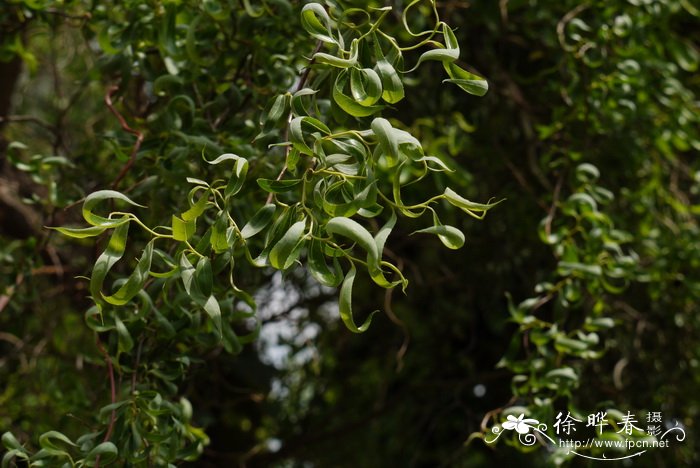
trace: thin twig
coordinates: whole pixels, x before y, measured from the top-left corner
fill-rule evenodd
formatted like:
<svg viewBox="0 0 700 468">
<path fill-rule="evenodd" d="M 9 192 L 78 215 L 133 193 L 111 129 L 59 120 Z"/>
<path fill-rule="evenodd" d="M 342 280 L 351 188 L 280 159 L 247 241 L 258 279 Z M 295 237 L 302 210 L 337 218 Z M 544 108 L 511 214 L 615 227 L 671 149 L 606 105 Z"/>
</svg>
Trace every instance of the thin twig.
<svg viewBox="0 0 700 468">
<path fill-rule="evenodd" d="M 78 20 L 82 23 L 92 18 L 91 12 L 86 12 L 78 15 L 67 13 L 53 8 L 43 9 L 44 14 L 45 13 L 51 14 L 74 20 Z"/>
<path fill-rule="evenodd" d="M 534 190 L 527 181 L 525 177 L 521 171 L 505 156 L 503 152 L 499 152 L 506 166 L 520 186 L 528 192 L 543 210 L 547 211 L 547 207 L 538 197 Z"/>
<path fill-rule="evenodd" d="M 480 427 L 483 432 L 487 432 L 488 428 L 487 425 L 489 420 L 493 418 L 495 422 L 496 421 L 495 417 L 505 409 L 513 405 L 517 400 L 517 396 L 512 396 L 510 400 L 504 405 L 500 407 L 491 410 L 486 413 L 483 418 L 481 422 Z"/>
<path fill-rule="evenodd" d="M 392 299 L 394 288 L 390 288 L 385 290 L 384 310 L 388 318 L 395 324 L 400 327 L 403 333 L 403 341 L 401 346 L 396 355 L 397 364 L 396 371 L 400 372 L 404 365 L 404 358 L 410 342 L 410 334 L 408 328 L 404 322 L 395 315 L 392 306 Z"/>
<path fill-rule="evenodd" d="M 98 335 L 96 333 L 96 344 L 99 350 L 102 354 L 105 360 L 107 366 L 110 383 L 111 397 L 111 403 L 116 404 L 116 387 L 114 375 L 114 370 L 111 359 L 101 342 Z M 116 408 L 113 407 L 111 412 L 109 424 L 103 442 L 104 443 L 110 440 L 116 420 Z M 100 456 L 98 455 L 95 461 L 95 468 L 99 468 L 100 464 Z"/>
<path fill-rule="evenodd" d="M 502 25 L 504 25 L 504 26 L 508 24 L 508 1 L 510 0 L 500 0 L 499 3 L 499 7 Z"/>
<path fill-rule="evenodd" d="M 107 91 L 104 98 L 105 103 L 109 109 L 117 118 L 123 130 L 136 136 L 137 139 L 132 149 L 129 159 L 122 168 L 120 172 L 112 184 L 112 188 L 116 189 L 121 180 L 124 178 L 134 163 L 138 152 L 143 141 L 144 137 L 142 132 L 132 129 L 120 113 L 114 108 L 112 101 L 112 95 L 119 89 L 117 85 L 112 85 Z"/>
<path fill-rule="evenodd" d="M 561 189 L 564 177 L 564 173 L 562 173 L 559 178 L 556 184 L 553 195 L 553 200 L 546 218 L 545 225 L 545 232 L 548 239 L 551 234 L 551 226 L 559 199 Z"/>
<path fill-rule="evenodd" d="M 24 275 L 22 273 L 18 273 L 16 277 L 13 285 L 8 287 L 5 294 L 0 295 L 0 312 L 2 312 L 4 308 L 8 305 L 16 290 L 22 283 L 24 279 Z"/>
<path fill-rule="evenodd" d="M 63 208 L 63 211 L 67 211 L 80 204 L 84 202 L 86 197 L 82 197 L 84 198 L 79 199 Z"/>
<path fill-rule="evenodd" d="M 312 53 L 310 61 L 308 66 L 304 68 L 303 72 L 297 85 L 294 92 L 298 92 L 304 87 L 310 73 L 311 67 L 315 63 L 314 55 L 320 51 L 323 44 L 323 42 L 319 40 L 316 45 L 314 50 Z"/>
<path fill-rule="evenodd" d="M 0 331 L 0 341 L 5 341 L 11 343 L 15 348 L 19 350 L 20 349 L 24 346 L 24 342 L 21 339 L 14 335 L 10 333 Z"/>
<path fill-rule="evenodd" d="M 11 123 L 15 122 L 19 123 L 26 122 L 33 123 L 44 128 L 53 132 L 55 127 L 51 124 L 39 118 L 34 116 L 14 115 L 4 117 L 0 116 L 0 123 Z"/>
<path fill-rule="evenodd" d="M 144 341 L 144 336 L 139 341 L 135 363 L 134 367 L 134 371 L 132 375 L 131 388 L 131 394 L 135 393 L 136 384 L 137 380 L 138 368 L 140 364 L 140 360 Z"/>
<path fill-rule="evenodd" d="M 305 67 L 293 92 L 295 93 L 303 89 L 310 73 L 311 67 L 315 61 L 313 57 L 315 54 L 319 52 L 323 44 L 322 40 L 318 40 L 309 63 L 307 67 Z M 285 149 L 285 155 L 283 167 L 276 179 L 278 181 L 282 179 L 286 171 L 286 161 L 291 150 L 291 145 L 287 145 Z M 286 143 L 289 138 L 289 128 L 292 118 L 292 112 L 288 116 L 283 139 Z M 267 198 L 266 204 L 272 203 L 273 193 L 270 193 Z"/>
<path fill-rule="evenodd" d="M 566 45 L 565 30 L 566 25 L 578 15 L 585 10 L 591 6 L 587 4 L 583 3 L 573 9 L 563 16 L 556 26 L 556 30 L 559 42 L 562 48 L 566 51 L 570 52 L 574 49 L 569 47 Z"/>
</svg>

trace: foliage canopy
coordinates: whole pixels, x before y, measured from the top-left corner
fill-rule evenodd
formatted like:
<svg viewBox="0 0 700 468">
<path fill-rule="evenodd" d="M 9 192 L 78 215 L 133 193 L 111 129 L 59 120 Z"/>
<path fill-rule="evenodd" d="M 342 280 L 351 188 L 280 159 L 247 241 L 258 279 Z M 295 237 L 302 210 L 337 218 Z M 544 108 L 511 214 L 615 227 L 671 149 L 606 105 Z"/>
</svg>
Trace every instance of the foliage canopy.
<svg viewBox="0 0 700 468">
<path fill-rule="evenodd" d="M 535 464 L 574 461 L 566 450 L 522 454 L 481 444 L 510 414 L 550 421 L 562 410 L 578 416 L 604 409 L 617 426 L 626 410 L 660 411 L 690 430 L 700 407 L 696 394 L 700 326 L 696 312 L 700 292 L 697 209 L 700 138 L 698 9 L 688 1 L 634 0 L 619 3 L 567 1 L 454 2 L 294 1 L 91 1 L 13 0 L 0 7 L 0 195 L 3 244 L 0 248 L 0 374 L 7 384 L 0 397 L 5 465 L 54 466 L 221 464 L 416 465 L 452 464 L 479 465 L 514 458 Z M 649 463 L 692 463 L 698 441 L 688 438 L 679 449 L 649 455 Z M 517 436 L 499 441 L 523 450 Z"/>
</svg>

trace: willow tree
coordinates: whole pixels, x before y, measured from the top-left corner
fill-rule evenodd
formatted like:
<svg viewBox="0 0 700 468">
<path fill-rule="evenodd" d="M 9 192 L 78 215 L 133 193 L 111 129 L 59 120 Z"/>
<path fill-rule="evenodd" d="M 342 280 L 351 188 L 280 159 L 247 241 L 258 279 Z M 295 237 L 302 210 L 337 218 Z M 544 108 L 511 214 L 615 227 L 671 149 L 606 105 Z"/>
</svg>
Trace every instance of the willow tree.
<svg viewBox="0 0 700 468">
<path fill-rule="evenodd" d="M 412 96 L 405 85 L 414 70 L 438 61 L 445 86 L 479 96 L 487 93 L 486 81 L 460 62 L 460 46 L 451 27 L 443 21 L 434 2 L 415 2 L 398 11 L 377 5 L 300 4 L 278 1 L 259 5 L 210 2 L 24 2 L 4 6 L 3 51 L 15 66 L 20 56 L 29 70 L 32 87 L 19 106 L 36 113 L 25 117 L 4 113 L 3 121 L 35 123 L 43 138 L 33 141 L 30 130 L 11 132 L 6 158 L 15 169 L 29 174 L 33 205 L 51 232 L 35 231 L 36 251 L 47 252 L 47 266 L 36 255 L 14 271 L 16 285 L 46 269 L 61 276 L 64 269 L 90 277 L 79 288 L 92 304 L 85 308 L 81 338 L 94 337 L 94 344 L 79 357 L 103 365 L 103 379 L 92 372 L 79 405 L 73 409 L 45 370 L 51 409 L 71 413 L 89 429 L 81 432 L 58 427 L 39 435 L 31 423 L 25 426 L 31 446 L 22 445 L 12 431 L 4 434 L 5 463 L 21 458 L 31 465 L 56 464 L 94 466 L 110 462 L 166 465 L 198 458 L 208 441 L 207 435 L 192 422 L 196 410 L 182 394 L 191 367 L 219 350 L 235 354 L 256 338 L 260 325 L 254 295 L 276 271 L 290 272 L 301 266 L 319 285 L 338 289 L 338 314 L 349 331 L 359 333 L 368 329 L 374 312 L 358 321 L 351 306 L 356 275 L 366 275 L 378 288 L 407 288 L 408 278 L 384 253 L 399 218 L 420 218 L 418 233 L 433 235 L 450 250 L 464 247 L 463 231 L 440 220 L 445 204 L 479 220 L 495 204 L 470 202 L 447 185 L 423 200 L 407 202 L 413 188 L 438 175 L 446 182 L 459 176 L 449 162 L 430 154 L 400 121 L 387 118 L 394 105 Z M 100 250 L 89 272 L 72 257 L 93 244 Z M 18 315 L 25 306 L 14 291 L 4 296 Z M 30 107 L 46 99 L 52 104 L 43 110 Z M 79 105 L 91 100 L 94 117 Z M 20 404 L 11 418 L 26 417 Z M 17 248 L 28 253 L 32 246 L 27 242 Z M 45 69 L 54 74 L 47 82 L 42 75 Z M 85 411 L 92 401 L 99 410 Z"/>
</svg>

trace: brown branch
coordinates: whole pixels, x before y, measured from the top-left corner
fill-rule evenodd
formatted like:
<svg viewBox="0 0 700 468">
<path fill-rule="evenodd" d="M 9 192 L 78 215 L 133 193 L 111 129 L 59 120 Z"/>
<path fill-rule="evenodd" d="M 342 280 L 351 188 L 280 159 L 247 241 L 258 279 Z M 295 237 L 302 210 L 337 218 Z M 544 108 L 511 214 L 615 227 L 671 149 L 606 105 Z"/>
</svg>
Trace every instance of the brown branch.
<svg viewBox="0 0 700 468">
<path fill-rule="evenodd" d="M 404 358 L 410 343 L 410 334 L 407 325 L 394 314 L 392 306 L 392 299 L 394 288 L 385 289 L 384 311 L 388 318 L 402 330 L 403 336 L 403 342 L 396 354 L 396 358 L 397 364 L 396 371 L 400 372 L 404 365 Z"/>
<path fill-rule="evenodd" d="M 489 420 L 492 419 L 496 422 L 496 416 L 501 413 L 504 409 L 509 407 L 513 405 L 517 400 L 517 396 L 513 395 L 507 403 L 500 407 L 492 409 L 485 414 L 481 422 L 480 427 L 483 432 L 488 432 L 488 428 L 487 425 Z"/>
<path fill-rule="evenodd" d="M 112 404 L 116 404 L 116 387 L 114 375 L 114 370 L 111 359 L 101 342 L 98 335 L 96 333 L 96 345 L 104 358 L 107 366 L 110 383 L 111 399 Z M 109 424 L 102 443 L 110 441 L 116 420 L 116 409 L 112 408 Z M 95 461 L 95 468 L 99 468 L 100 464 L 100 456 L 98 455 Z"/>
<path fill-rule="evenodd" d="M 53 132 L 55 127 L 51 124 L 39 118 L 34 116 L 14 115 L 4 117 L 0 116 L 0 123 L 12 123 L 16 122 L 19 123 L 26 122 L 33 123 L 37 125 Z"/>
<path fill-rule="evenodd" d="M 528 192 L 533 198 L 536 202 L 543 210 L 547 211 L 547 206 L 541 201 L 537 195 L 534 190 L 528 182 L 523 174 L 511 161 L 507 159 L 503 152 L 499 152 L 506 166 L 520 186 Z"/>
<path fill-rule="evenodd" d="M 499 9 L 501 18 L 501 22 L 504 27 L 508 24 L 508 1 L 510 0 L 500 0 L 499 3 Z"/>
<path fill-rule="evenodd" d="M 563 50 L 570 52 L 574 49 L 569 47 L 566 45 L 565 30 L 566 25 L 578 15 L 585 10 L 591 6 L 587 4 L 583 3 L 573 9 L 563 16 L 556 26 L 556 30 L 559 42 Z"/>
<path fill-rule="evenodd" d="M 553 200 L 547 215 L 545 223 L 545 232 L 548 239 L 551 234 L 551 226 L 556 209 L 558 203 L 564 177 L 564 173 L 562 173 L 559 178 L 555 187 L 553 195 Z"/>
<path fill-rule="evenodd" d="M 112 95 L 119 89 L 117 85 L 112 85 L 107 91 L 104 98 L 105 103 L 109 109 L 117 118 L 123 130 L 137 137 L 128 160 L 124 165 L 116 178 L 112 184 L 112 188 L 116 189 L 121 181 L 126 175 L 133 165 L 135 161 L 136 157 L 144 138 L 143 133 L 133 129 L 129 126 L 124 118 L 115 108 L 112 101 Z"/>
<path fill-rule="evenodd" d="M 53 8 L 49 8 L 42 11 L 45 13 L 50 14 L 73 20 L 79 20 L 81 25 L 92 18 L 91 12 L 87 12 L 79 14 L 73 14 L 67 13 Z"/>
<path fill-rule="evenodd" d="M 14 284 L 8 287 L 5 294 L 0 295 L 0 311 L 1 313 L 9 303 L 13 296 L 15 292 L 17 287 L 21 285 L 24 279 L 24 275 L 22 273 L 18 273 L 15 279 Z"/>
<path fill-rule="evenodd" d="M 79 199 L 63 208 L 64 211 L 67 211 L 79 205 L 84 202 L 86 197 L 82 197 L 84 198 Z"/>
<path fill-rule="evenodd" d="M 303 89 L 310 73 L 311 67 L 315 61 L 313 57 L 315 54 L 319 52 L 324 42 L 318 40 L 308 66 L 304 68 L 299 80 L 293 92 L 295 93 Z M 286 145 L 285 152 L 284 165 L 276 179 L 278 181 L 282 179 L 286 171 L 286 161 L 291 150 L 291 145 Z M 292 118 L 292 113 L 290 112 L 287 119 L 287 124 L 285 128 L 283 140 L 287 142 L 289 138 L 289 128 Z M 266 204 L 272 203 L 273 193 L 270 193 L 267 198 Z"/>
<path fill-rule="evenodd" d="M 0 341 L 5 341 L 13 345 L 18 350 L 24 347 L 24 343 L 21 339 L 14 335 L 10 333 L 0 331 Z"/>
<path fill-rule="evenodd" d="M 322 46 L 323 42 L 319 40 L 316 45 L 314 50 L 312 53 L 310 61 L 308 66 L 304 68 L 304 69 L 295 89 L 294 92 L 300 91 L 305 85 L 307 80 L 310 73 L 311 67 L 315 62 L 314 55 L 319 52 Z"/>
</svg>

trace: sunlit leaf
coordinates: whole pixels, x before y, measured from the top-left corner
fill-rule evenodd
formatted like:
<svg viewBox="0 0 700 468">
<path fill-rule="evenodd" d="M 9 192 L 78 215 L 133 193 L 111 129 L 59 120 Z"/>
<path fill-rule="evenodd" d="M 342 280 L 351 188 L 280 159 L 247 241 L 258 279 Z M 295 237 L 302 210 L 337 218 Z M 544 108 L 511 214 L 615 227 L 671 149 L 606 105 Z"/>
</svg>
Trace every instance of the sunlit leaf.
<svg viewBox="0 0 700 468">
<path fill-rule="evenodd" d="M 313 155 L 313 151 L 307 144 L 304 137 L 305 133 L 304 129 L 306 128 L 307 132 L 320 132 L 327 135 L 331 133 L 329 128 L 325 124 L 314 118 L 305 116 L 303 117 L 297 117 L 293 118 L 289 125 L 291 141 L 295 149 L 306 155 Z"/>
<path fill-rule="evenodd" d="M 194 279 L 197 290 L 202 296 L 207 297 L 212 294 L 213 286 L 213 274 L 211 262 L 208 257 L 201 257 L 196 264 L 194 275 Z"/>
<path fill-rule="evenodd" d="M 363 105 L 359 103 L 354 99 L 345 94 L 344 89 L 348 81 L 348 74 L 347 70 L 343 70 L 338 75 L 334 84 L 332 93 L 333 99 L 340 108 L 347 113 L 355 117 L 363 117 L 372 115 L 382 109 L 382 106 L 372 105 Z"/>
<path fill-rule="evenodd" d="M 11 432 L 4 432 L 1 439 L 3 446 L 9 449 L 18 450 L 23 450 L 23 447 Z"/>
<path fill-rule="evenodd" d="M 294 189 L 298 185 L 302 182 L 302 179 L 291 179 L 279 180 L 263 179 L 261 178 L 256 181 L 261 188 L 270 193 L 280 193 L 287 192 Z"/>
<path fill-rule="evenodd" d="M 221 337 L 222 331 L 222 323 L 221 310 L 218 302 L 216 298 L 212 295 L 210 295 L 203 304 L 203 308 L 208 315 L 212 320 L 214 324 L 216 330 Z"/>
<path fill-rule="evenodd" d="M 244 239 L 249 239 L 263 230 L 273 219 L 276 209 L 276 204 L 267 204 L 260 209 L 241 230 L 241 234 Z"/>
<path fill-rule="evenodd" d="M 579 379 L 578 375 L 573 368 L 569 367 L 562 367 L 564 368 L 554 369 L 548 372 L 545 376 L 545 378 L 550 379 L 563 379 L 570 380 L 575 382 Z"/>
<path fill-rule="evenodd" d="M 395 213 L 392 209 L 389 220 L 380 229 L 374 237 L 374 239 L 377 249 L 378 254 L 381 255 L 384 250 L 384 247 L 388 238 L 396 224 L 397 218 Z"/>
<path fill-rule="evenodd" d="M 93 466 L 98 456 L 100 457 L 100 463 L 105 465 L 115 461 L 119 453 L 117 447 L 111 442 L 102 442 L 89 451 L 84 458 L 86 466 Z"/>
<path fill-rule="evenodd" d="M 304 88 L 294 93 L 291 100 L 291 107 L 292 111 L 296 117 L 306 116 L 309 115 L 309 111 L 307 109 L 304 104 L 304 97 L 308 96 L 312 96 L 319 91 L 309 88 Z"/>
<path fill-rule="evenodd" d="M 60 456 L 69 454 L 66 450 L 58 448 L 57 443 L 62 443 L 73 447 L 77 446 L 67 436 L 57 431 L 49 431 L 42 434 L 39 438 L 39 444 L 45 452 L 51 455 L 56 455 Z"/>
<path fill-rule="evenodd" d="M 196 220 L 185 221 L 173 214 L 171 223 L 173 232 L 173 238 L 178 241 L 187 241 L 195 233 L 196 229 Z"/>
<path fill-rule="evenodd" d="M 380 286 L 386 288 L 390 288 L 402 283 L 402 281 L 391 282 L 387 280 L 381 267 L 381 254 L 378 250 L 376 241 L 362 225 L 351 219 L 343 217 L 335 217 L 328 221 L 325 228 L 328 233 L 340 235 L 350 239 L 366 251 L 368 271 L 373 281 Z"/>
<path fill-rule="evenodd" d="M 149 271 L 151 266 L 154 241 L 152 241 L 147 244 L 139 261 L 134 271 L 123 285 L 113 295 L 109 296 L 102 295 L 102 298 L 107 302 L 114 305 L 123 305 L 130 301 L 143 287 L 149 276 Z"/>
<path fill-rule="evenodd" d="M 302 241 L 306 225 L 306 222 L 303 220 L 295 222 L 275 245 L 271 250 L 268 257 L 270 264 L 277 269 L 284 270 L 288 268 L 295 262 L 298 257 L 300 252 L 299 247 Z"/>
<path fill-rule="evenodd" d="M 181 216 L 184 221 L 191 221 L 195 220 L 206 210 L 209 200 L 208 192 L 205 192 L 195 203 L 191 205 L 190 209 L 182 213 Z"/>
<path fill-rule="evenodd" d="M 103 233 L 108 228 L 103 226 L 92 226 L 87 228 L 80 228 L 58 227 L 51 227 L 49 228 L 57 231 L 66 236 L 74 238 L 85 238 L 97 236 Z M 129 222 L 129 218 L 125 217 L 121 218 L 123 224 L 124 223 Z"/>
<path fill-rule="evenodd" d="M 603 271 L 600 265 L 589 265 L 576 262 L 570 262 L 560 261 L 557 266 L 557 270 L 560 274 L 565 276 L 577 272 L 598 276 L 602 275 Z"/>
<path fill-rule="evenodd" d="M 303 28 L 313 37 L 324 42 L 338 44 L 331 31 L 331 20 L 323 6 L 317 3 L 310 3 L 303 6 L 301 13 L 301 23 Z"/>
<path fill-rule="evenodd" d="M 211 229 L 210 243 L 214 252 L 218 254 L 225 252 L 232 246 L 236 239 L 235 231 L 232 226 L 229 225 L 228 218 L 225 213 L 220 212 L 214 224 Z"/>
<path fill-rule="evenodd" d="M 397 164 L 399 159 L 399 142 L 390 123 L 385 118 L 375 118 L 372 122 L 371 127 L 377 138 L 380 146 L 391 167 Z"/>
<path fill-rule="evenodd" d="M 382 60 L 377 62 L 375 69 L 380 78 L 382 87 L 382 99 L 391 104 L 397 103 L 404 98 L 405 94 L 403 83 L 394 67 L 387 60 Z"/>
<path fill-rule="evenodd" d="M 352 68 L 350 71 L 350 87 L 352 96 L 355 101 L 364 106 L 370 106 L 377 102 L 382 97 L 382 86 L 380 77 L 374 70 L 366 68 L 362 69 Z"/>
<path fill-rule="evenodd" d="M 347 274 L 342 284 L 339 296 L 339 310 L 342 321 L 349 330 L 354 333 L 361 333 L 367 330 L 371 323 L 372 318 L 378 311 L 372 312 L 365 320 L 362 325 L 358 327 L 355 323 L 352 310 L 352 293 L 356 271 L 355 266 L 352 264 L 350 270 Z"/>
<path fill-rule="evenodd" d="M 503 201 L 503 200 L 493 203 L 484 204 L 472 202 L 462 197 L 448 187 L 444 190 L 444 195 L 447 201 L 454 206 L 459 208 L 471 216 L 480 219 L 484 216 L 486 212 Z"/>
<path fill-rule="evenodd" d="M 194 267 L 187 257 L 184 251 L 180 255 L 179 265 L 180 273 L 180 277 L 182 281 L 185 291 L 189 295 L 193 295 L 193 290 L 195 269 Z"/>
<path fill-rule="evenodd" d="M 450 62 L 443 62 L 444 67 L 450 77 L 449 79 L 443 80 L 443 82 L 455 84 L 468 93 L 478 96 L 484 96 L 488 90 L 488 82 L 483 78 L 469 72 Z"/>
<path fill-rule="evenodd" d="M 125 222 L 124 218 L 111 219 L 100 216 L 93 213 L 94 208 L 101 202 L 107 200 L 116 200 L 123 201 L 131 205 L 144 208 L 144 206 L 137 204 L 125 195 L 119 192 L 111 190 L 102 190 L 89 194 L 85 199 L 82 209 L 83 217 L 88 224 L 108 228 L 117 227 Z"/>
<path fill-rule="evenodd" d="M 356 66 L 358 61 L 358 54 L 359 42 L 357 39 L 353 39 L 350 49 L 349 58 L 342 58 L 335 55 L 319 52 L 313 55 L 312 59 L 313 59 L 315 63 L 324 64 L 343 69 L 345 69 Z"/>
<path fill-rule="evenodd" d="M 308 268 L 313 277 L 320 283 L 326 286 L 333 287 L 337 287 L 343 279 L 343 276 L 337 258 L 333 257 L 333 268 L 329 267 L 325 260 L 321 241 L 315 240 L 311 240 L 308 255 Z"/>
<path fill-rule="evenodd" d="M 133 340 L 126 326 L 118 316 L 115 316 L 115 330 L 117 331 L 118 343 L 118 353 L 128 353 L 133 347 Z"/>
<path fill-rule="evenodd" d="M 348 238 L 359 245 L 367 254 L 367 264 L 378 265 L 379 255 L 376 243 L 371 235 L 365 228 L 355 221 L 351 219 L 343 217 L 338 217 L 330 219 L 325 227 L 326 231 L 331 234 L 337 234 Z"/>
<path fill-rule="evenodd" d="M 108 244 L 105 250 L 98 258 L 94 266 L 90 282 L 90 291 L 93 298 L 96 301 L 102 297 L 102 286 L 107 274 L 118 260 L 123 256 L 125 249 L 129 226 L 129 223 L 124 223 L 115 228 L 111 236 Z"/>
<path fill-rule="evenodd" d="M 242 0 L 244 8 L 246 12 L 250 17 L 254 18 L 258 18 L 262 16 L 266 10 L 262 7 L 255 9 L 251 4 L 250 0 Z"/>
<path fill-rule="evenodd" d="M 416 68 L 422 63 L 426 61 L 440 61 L 444 63 L 453 62 L 459 58 L 460 50 L 459 45 L 451 28 L 445 23 L 443 23 L 443 34 L 445 41 L 445 48 L 439 48 L 425 52 L 420 56 L 415 68 Z"/>
<path fill-rule="evenodd" d="M 459 249 L 465 244 L 465 236 L 460 230 L 452 226 L 446 225 L 436 225 L 415 231 L 417 233 L 435 234 L 445 246 L 451 249 Z"/>
<path fill-rule="evenodd" d="M 271 105 L 261 115 L 260 124 L 266 129 L 270 129 L 284 117 L 285 117 L 288 112 L 291 100 L 289 94 L 281 94 L 275 97 Z"/>
<path fill-rule="evenodd" d="M 425 156 L 416 160 L 420 162 L 425 162 L 428 167 L 433 171 L 439 172 L 443 171 L 446 172 L 455 172 L 455 170 L 450 168 L 440 158 L 433 156 Z M 430 166 L 432 165 L 437 167 Z"/>
</svg>

